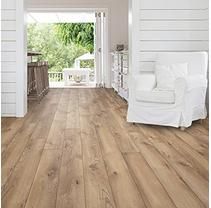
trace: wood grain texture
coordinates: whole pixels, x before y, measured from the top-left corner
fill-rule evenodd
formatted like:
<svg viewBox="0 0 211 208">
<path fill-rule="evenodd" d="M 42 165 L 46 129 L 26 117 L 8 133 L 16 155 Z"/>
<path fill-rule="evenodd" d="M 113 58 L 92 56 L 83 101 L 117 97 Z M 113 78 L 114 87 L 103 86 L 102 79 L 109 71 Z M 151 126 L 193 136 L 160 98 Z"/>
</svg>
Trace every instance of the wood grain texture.
<svg viewBox="0 0 211 208">
<path fill-rule="evenodd" d="M 133 125 L 126 122 L 127 104 L 115 93 L 109 89 L 55 89 L 50 91 L 40 104 L 33 102 L 29 104 L 29 111 L 25 118 L 2 118 L 2 208 L 30 208 L 34 207 L 45 208 L 131 208 L 193 208 L 208 207 L 208 121 L 202 123 L 194 122 L 193 126 L 182 133 L 179 129 L 138 124 Z"/>
<path fill-rule="evenodd" d="M 140 153 L 125 153 L 125 158 L 128 165 L 131 171 L 137 185 L 139 189 L 142 194 L 144 200 L 147 205 L 147 207 L 158 208 L 176 208 L 175 204 L 173 202 L 170 198 L 167 191 L 164 189 L 161 183 L 152 170 L 148 164 Z"/>
<path fill-rule="evenodd" d="M 58 101 L 61 97 L 59 93 L 51 94 L 51 98 L 46 106 L 43 106 L 44 111 L 40 118 L 42 118 L 34 130 L 25 148 L 21 157 L 8 180 L 2 188 L 2 204 L 6 207 L 24 207 L 26 203 L 29 193 L 31 187 L 42 155 L 44 146 L 51 126 L 58 105 Z M 3 177 L 4 179 L 4 174 Z"/>
</svg>

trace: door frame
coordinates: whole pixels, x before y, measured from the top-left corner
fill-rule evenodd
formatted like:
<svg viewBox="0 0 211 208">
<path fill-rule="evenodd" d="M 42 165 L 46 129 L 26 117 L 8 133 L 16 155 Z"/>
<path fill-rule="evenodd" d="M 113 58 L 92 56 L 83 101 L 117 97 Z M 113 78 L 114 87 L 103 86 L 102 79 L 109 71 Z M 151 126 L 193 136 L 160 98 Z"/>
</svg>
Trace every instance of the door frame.
<svg viewBox="0 0 211 208">
<path fill-rule="evenodd" d="M 106 66 L 105 59 L 108 63 L 107 57 L 108 51 L 106 51 L 107 49 L 106 44 L 108 40 L 107 41 L 107 36 L 103 35 L 107 33 L 107 29 L 106 26 L 108 19 L 107 20 L 107 15 L 104 11 L 100 10 L 102 11 L 96 11 L 95 14 L 95 20 L 96 18 L 95 27 L 95 53 L 96 61 L 95 59 L 96 69 L 96 85 L 99 87 L 104 87 L 106 84 L 106 80 L 108 76 L 106 73 L 105 68 L 106 70 Z M 99 50 L 100 48 L 100 52 Z"/>
<path fill-rule="evenodd" d="M 105 12 L 108 20 L 109 16 L 109 9 L 107 8 L 82 8 L 78 7 L 70 8 L 72 7 L 64 8 L 58 8 L 54 7 L 54 8 L 49 7 L 43 8 L 33 8 L 27 7 L 29 8 L 25 8 L 25 16 L 30 12 L 44 12 L 48 13 L 53 12 L 100 12 Z M 110 49 L 109 40 L 109 22 L 107 19 L 106 24 L 106 34 L 105 42 L 106 40 L 105 47 L 105 58 L 107 65 L 105 68 L 106 72 L 105 75 L 105 86 L 106 88 L 110 88 L 111 84 L 111 80 L 110 75 L 111 74 L 110 70 L 110 58 L 109 53 Z M 25 84 L 23 89 L 19 89 L 21 90 L 20 94 L 22 94 L 23 100 L 23 101 L 19 103 L 18 107 L 20 108 L 24 107 L 25 111 L 25 112 L 18 116 L 23 117 L 27 112 L 27 84 L 26 86 Z M 18 75 L 18 79 L 26 83 L 27 81 L 27 73 L 25 73 L 24 69 L 26 68 L 22 67 L 23 73 L 16 73 L 20 75 Z M 23 34 L 23 45 L 27 46 L 27 31 L 25 27 Z M 27 59 L 27 53 L 25 53 L 24 58 L 26 61 Z M 27 27 L 27 21 L 25 17 L 25 24 Z"/>
<path fill-rule="evenodd" d="M 107 18 L 107 20 L 105 26 L 105 51 L 104 57 L 105 63 L 107 63 L 105 67 L 105 86 L 106 88 L 110 88 L 111 84 L 110 71 L 110 58 L 109 53 L 110 49 L 109 40 L 109 23 L 108 19 L 109 15 L 109 9 L 107 8 L 83 8 L 78 7 L 72 8 L 71 7 L 65 8 L 58 8 L 54 7 L 56 8 L 27 8 L 26 13 L 33 12 L 43 12 L 47 13 L 56 12 L 94 12 L 92 13 L 99 12 L 104 12 Z M 27 39 L 25 39 L 25 43 L 27 46 Z M 25 37 L 27 37 L 27 34 L 25 34 Z"/>
</svg>

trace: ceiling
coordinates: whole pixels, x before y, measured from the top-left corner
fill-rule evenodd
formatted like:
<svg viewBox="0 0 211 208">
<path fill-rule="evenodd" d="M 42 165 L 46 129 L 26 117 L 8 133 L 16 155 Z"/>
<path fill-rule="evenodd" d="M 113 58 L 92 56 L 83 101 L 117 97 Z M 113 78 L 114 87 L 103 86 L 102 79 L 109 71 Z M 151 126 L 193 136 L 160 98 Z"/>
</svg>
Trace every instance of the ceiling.
<svg viewBox="0 0 211 208">
<path fill-rule="evenodd" d="M 30 23 L 82 23 L 95 22 L 95 13 L 81 12 L 70 12 L 72 13 L 61 12 L 57 13 L 53 12 L 31 12 L 27 14 L 27 22 Z"/>
</svg>

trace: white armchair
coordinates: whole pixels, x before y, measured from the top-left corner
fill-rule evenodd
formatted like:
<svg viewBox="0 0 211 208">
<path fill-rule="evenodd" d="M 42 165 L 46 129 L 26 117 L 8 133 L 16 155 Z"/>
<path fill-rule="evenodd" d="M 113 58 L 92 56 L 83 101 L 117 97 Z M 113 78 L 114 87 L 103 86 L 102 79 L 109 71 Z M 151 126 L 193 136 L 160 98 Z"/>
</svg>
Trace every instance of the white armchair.
<svg viewBox="0 0 211 208">
<path fill-rule="evenodd" d="M 128 122 L 149 124 L 179 127 L 187 127 L 191 126 L 193 120 L 206 119 L 207 113 L 205 104 L 207 84 L 207 66 L 208 58 L 206 52 L 170 52 L 168 53 L 161 53 L 157 55 L 157 62 L 164 64 L 188 63 L 188 75 L 183 77 L 178 77 L 174 82 L 174 88 L 172 89 L 161 90 L 157 88 L 157 78 L 155 72 L 143 72 L 137 75 L 131 75 L 129 82 L 129 103 L 127 119 Z"/>
</svg>

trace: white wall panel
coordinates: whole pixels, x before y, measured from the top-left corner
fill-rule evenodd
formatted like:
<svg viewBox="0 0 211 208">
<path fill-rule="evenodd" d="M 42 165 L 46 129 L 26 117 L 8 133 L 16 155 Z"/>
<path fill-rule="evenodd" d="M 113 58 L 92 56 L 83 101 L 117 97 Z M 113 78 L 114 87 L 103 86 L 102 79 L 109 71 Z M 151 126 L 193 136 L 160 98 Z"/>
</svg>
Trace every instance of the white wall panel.
<svg viewBox="0 0 211 208">
<path fill-rule="evenodd" d="M 16 0 L 2 0 L 1 2 L 2 10 L 15 10 L 16 8 Z"/>
<path fill-rule="evenodd" d="M 2 19 L 0 20 L 15 20 L 16 18 L 16 11 L 14 10 L 3 10 L 2 13 L 2 17 L 1 15 Z"/>
<path fill-rule="evenodd" d="M 16 67 L 16 62 L 2 62 L 1 64 L 2 68 L 1 71 L 4 72 L 16 72 L 17 66 Z"/>
<path fill-rule="evenodd" d="M 8 103 L 7 104 L 3 103 L 1 104 L 2 116 L 7 116 L 8 117 L 9 116 L 14 117 L 14 116 L 16 113 L 16 104 L 12 104 Z"/>
<path fill-rule="evenodd" d="M 168 31 L 173 30 L 183 30 L 187 31 L 196 30 L 196 31 L 203 30 L 208 30 L 208 21 L 186 21 L 188 20 L 180 21 L 175 21 L 177 20 L 170 21 L 168 20 L 164 21 L 157 20 L 159 21 L 152 20 L 154 21 L 149 21 L 141 20 L 140 18 L 140 30 L 155 30 L 159 31 L 162 30 Z"/>
<path fill-rule="evenodd" d="M 1 98 L 2 105 L 3 104 L 8 104 L 6 103 L 11 104 L 15 104 L 16 102 L 16 93 L 2 93 Z"/>
<path fill-rule="evenodd" d="M 1 35 L 2 41 L 14 41 L 16 38 L 16 31 L 1 31 Z"/>
<path fill-rule="evenodd" d="M 1 31 L 1 72 L 2 70 L 1 79 L 1 110 L 2 116 L 16 116 L 16 71 L 17 67 L 16 62 L 17 58 L 17 54 L 16 49 L 17 51 L 16 42 L 17 37 L 16 34 L 16 1 L 19 3 L 19 1 L 17 0 L 3 0 L 2 2 L 1 17 L 1 26 L 2 24 Z"/>
<path fill-rule="evenodd" d="M 208 8 L 209 1 L 207 0 L 140 0 L 140 9 L 168 9 L 177 10 L 175 9 L 184 10 L 186 9 L 199 10 Z"/>
<path fill-rule="evenodd" d="M 140 51 L 197 51 L 208 50 L 208 42 L 206 41 L 139 41 L 139 45 Z"/>
<path fill-rule="evenodd" d="M 170 40 L 170 41 L 174 40 L 178 41 L 179 40 L 197 40 L 208 41 L 209 37 L 209 32 L 207 31 L 192 31 L 190 34 L 190 31 L 139 31 L 139 37 L 141 37 L 141 40 Z"/>
<path fill-rule="evenodd" d="M 140 19 L 143 20 L 208 20 L 209 16 L 209 14 L 208 9 L 202 10 L 193 10 L 189 9 L 191 10 L 140 10 Z"/>
<path fill-rule="evenodd" d="M 15 62 L 16 60 L 16 52 L 3 52 L 5 51 L 1 52 L 2 60 L 2 62 Z"/>
<path fill-rule="evenodd" d="M 15 31 L 16 29 L 16 21 L 10 20 L 6 20 L 8 21 L 4 20 L 1 22 L 2 26 L 2 30 L 5 31 L 9 31 L 7 30 L 11 31 L 9 30 Z"/>
<path fill-rule="evenodd" d="M 154 71 L 154 66 L 155 62 L 151 61 L 153 62 L 140 62 L 136 65 L 138 65 L 138 68 L 135 70 L 140 71 Z"/>
<path fill-rule="evenodd" d="M 12 92 L 15 93 L 16 91 L 16 83 L 1 83 L 2 91 L 3 92 L 5 93 L 10 92 L 8 93 Z"/>
<path fill-rule="evenodd" d="M 136 60 L 138 64 L 132 64 L 138 66 L 139 70 L 151 69 L 156 59 L 157 52 L 192 51 L 208 51 L 208 41 L 209 37 L 208 26 L 208 0 L 204 0 L 200 1 L 196 0 L 179 0 L 175 1 L 171 0 L 156 0 L 158 1 L 150 0 L 133 0 L 134 2 L 139 1 L 139 8 L 135 8 L 137 14 L 138 14 L 136 18 L 139 24 L 139 28 L 136 30 L 138 35 L 133 41 L 135 42 L 134 44 L 138 45 L 136 53 L 140 54 Z"/>
<path fill-rule="evenodd" d="M 16 81 L 16 73 L 14 72 L 3 72 L 2 71 L 1 76 L 2 83 L 15 83 Z"/>
<path fill-rule="evenodd" d="M 4 51 L 16 51 L 16 41 L 2 41 L 1 50 Z"/>
</svg>

